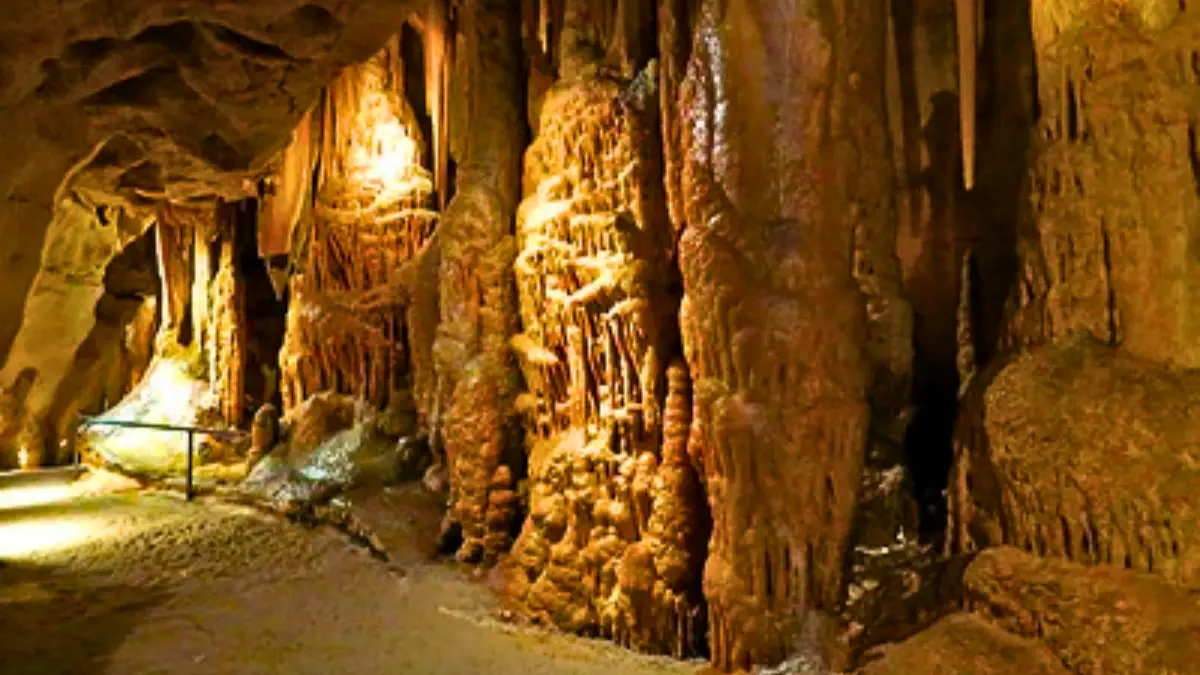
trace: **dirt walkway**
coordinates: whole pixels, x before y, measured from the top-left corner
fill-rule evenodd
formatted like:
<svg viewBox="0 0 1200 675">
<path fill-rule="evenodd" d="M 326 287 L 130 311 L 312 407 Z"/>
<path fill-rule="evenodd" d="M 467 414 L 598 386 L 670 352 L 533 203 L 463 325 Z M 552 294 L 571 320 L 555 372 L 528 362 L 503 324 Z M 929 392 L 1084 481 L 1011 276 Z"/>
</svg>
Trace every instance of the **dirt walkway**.
<svg viewBox="0 0 1200 675">
<path fill-rule="evenodd" d="M 246 675 L 269 674 L 292 675 L 631 675 L 696 672 L 696 665 L 638 657 L 605 644 L 515 629 L 488 620 L 487 593 L 452 570 L 432 564 L 406 565 L 404 574 L 395 574 L 332 531 L 304 529 L 247 509 L 210 502 L 185 503 L 171 494 L 72 494 L 68 500 L 29 506 L 0 502 L 0 668 L 5 675 Z"/>
</svg>

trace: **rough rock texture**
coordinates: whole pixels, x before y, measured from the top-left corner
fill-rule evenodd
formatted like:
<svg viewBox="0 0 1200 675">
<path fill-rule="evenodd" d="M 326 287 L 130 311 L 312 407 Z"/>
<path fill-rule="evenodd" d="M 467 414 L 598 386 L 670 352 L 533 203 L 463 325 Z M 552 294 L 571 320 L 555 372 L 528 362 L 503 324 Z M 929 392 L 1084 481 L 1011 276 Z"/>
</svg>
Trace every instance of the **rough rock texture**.
<svg viewBox="0 0 1200 675">
<path fill-rule="evenodd" d="M 684 165 L 682 179 L 686 224 L 679 251 L 685 293 L 681 315 L 685 352 L 695 384 L 695 414 L 689 451 L 705 477 L 714 526 L 704 578 L 714 664 L 726 668 L 779 661 L 786 649 L 781 631 L 773 629 L 780 612 L 797 605 L 831 608 L 840 598 L 844 555 L 858 492 L 868 430 L 868 362 L 863 349 L 866 327 L 862 297 L 851 275 L 854 231 L 889 218 L 889 176 L 882 80 L 886 18 L 883 7 L 848 10 L 838 3 L 787 5 L 765 2 L 733 12 L 724 2 L 704 2 L 695 27 L 692 57 L 682 91 Z M 794 123 L 776 124 L 785 109 Z"/>
<path fill-rule="evenodd" d="M 954 480 L 956 536 L 961 547 L 1011 544 L 1038 554 L 1141 570 L 1190 586 L 1200 583 L 1200 527 L 1195 496 L 1200 479 L 1195 450 L 1200 434 L 1194 411 L 1200 404 L 1200 374 L 1143 361 L 1084 336 L 1065 343 L 1041 348 L 1017 357 L 968 405 Z"/>
<path fill-rule="evenodd" d="M 1027 673 L 1031 675 L 1066 675 L 1071 672 L 1065 668 L 1052 652 L 1035 640 L 1014 636 L 976 616 L 968 614 L 954 614 L 941 620 L 922 633 L 900 644 L 887 648 L 879 657 L 858 671 L 862 675 L 1005 675 L 1012 673 Z"/>
<path fill-rule="evenodd" d="M 339 68 L 373 54 L 401 25 L 416 3 L 375 0 L 370 1 L 318 0 L 314 2 L 84 1 L 67 4 L 7 3 L 0 10 L 0 144 L 6 155 L 0 170 L 0 241 L 4 242 L 0 280 L 0 387 L 11 389 L 23 370 L 34 367 L 35 379 L 26 395 L 38 407 L 62 378 L 58 372 L 87 336 L 99 292 L 97 283 L 81 285 L 73 302 L 61 297 L 53 303 L 78 321 L 76 329 L 48 336 L 62 344 L 51 350 L 40 321 L 59 325 L 38 302 L 54 284 L 58 258 L 69 256 L 68 267 L 99 280 L 119 244 L 65 246 L 54 232 L 73 218 L 69 237 L 80 245 L 79 226 L 102 230 L 104 221 L 145 223 L 160 198 L 183 201 L 216 195 L 237 199 L 248 194 L 244 181 L 284 145 L 291 129 L 322 87 Z M 29 346 L 41 343 L 34 359 Z"/>
<path fill-rule="evenodd" d="M 438 391 L 445 404 L 438 424 L 451 476 L 451 507 L 447 527 L 461 527 L 463 543 L 457 555 L 464 561 L 493 560 L 510 547 L 517 522 L 515 468 L 521 469 L 519 425 L 514 408 L 520 376 L 508 341 L 519 330 L 512 266 L 517 250 L 511 228 L 520 193 L 520 159 L 523 146 L 523 95 L 518 77 L 521 41 L 519 6 L 493 0 L 463 6 L 457 20 L 462 43 L 456 54 L 456 78 L 459 87 L 455 109 L 481 112 L 467 117 L 455 138 L 454 155 L 457 162 L 457 192 L 443 214 L 439 237 L 440 322 L 433 350 L 439 380 Z"/>
<path fill-rule="evenodd" d="M 1038 126 L 1039 151 L 1029 198 L 1033 211 L 1020 239 L 1021 269 L 1009 340 L 1022 345 L 1061 338 L 1076 330 L 1086 330 L 1148 360 L 1193 367 L 1200 365 L 1195 299 L 1200 289 L 1194 250 L 1200 201 L 1196 188 L 1195 130 L 1200 120 L 1194 102 L 1200 83 L 1193 57 L 1200 24 L 1200 6 L 1153 0 L 1124 0 L 1083 5 L 1043 1 L 1034 4 L 1033 29 L 1037 50 L 1038 96 L 1043 113 Z"/>
<path fill-rule="evenodd" d="M 1111 673 L 1181 675 L 1194 672 L 1200 660 L 1200 604 L 1165 582 L 1147 575 L 1109 568 L 1088 568 L 1075 564 L 1039 559 L 1012 548 L 999 548 L 982 552 L 966 571 L 965 582 L 968 605 L 1012 633 L 1044 641 L 1073 674 L 1098 675 Z"/>
<path fill-rule="evenodd" d="M 520 399 L 527 421 L 530 456 L 530 516 L 515 547 L 511 595 L 523 600 L 524 612 L 572 631 L 599 634 L 641 650 L 693 655 L 703 640 L 703 622 L 698 591 L 706 514 L 702 489 L 685 449 L 691 412 L 691 381 L 683 361 L 667 362 L 678 353 L 677 284 L 671 264 L 672 236 L 659 181 L 657 71 L 651 66 L 631 80 L 607 77 L 577 52 L 588 47 L 602 54 L 601 45 L 578 41 L 568 46 L 561 80 L 545 94 L 536 138 L 525 157 L 525 196 L 517 217 L 519 252 L 516 267 L 523 331 L 514 341 L 530 391 Z M 567 23 L 568 36 L 581 26 Z"/>
<path fill-rule="evenodd" d="M 24 304 L 26 311 L 0 318 L 5 327 L 19 327 L 0 369 L 0 396 L 11 396 L 15 384 L 27 371 L 32 379 L 24 394 L 19 418 L 9 418 L 0 424 L 19 426 L 21 438 L 16 444 L 31 452 L 33 466 L 39 465 L 43 454 L 56 444 L 57 419 L 47 419 L 55 404 L 60 385 L 72 374 L 76 351 L 97 325 L 96 306 L 105 293 L 105 269 L 123 247 L 144 233 L 150 222 L 149 218 L 128 218 L 120 209 L 97 211 L 74 199 L 59 199 L 52 221 L 38 225 L 48 227 L 40 271 L 29 288 Z M 14 458 L 17 450 L 0 440 L 0 457 Z M 8 293 L 11 287 L 5 286 L 0 297 Z"/>
<path fill-rule="evenodd" d="M 403 95 L 403 62 L 399 60 L 400 43 L 395 39 L 366 63 L 346 69 L 326 90 L 320 105 L 311 114 L 321 122 L 301 124 L 312 129 L 295 136 L 289 150 L 319 142 L 319 147 L 304 152 L 321 171 L 314 182 L 312 165 L 304 164 L 297 170 L 284 163 L 274 175 L 277 193 L 268 203 L 298 200 L 301 206 L 285 210 L 279 221 L 260 220 L 262 227 L 274 229 L 278 247 L 290 254 L 289 309 L 284 343 L 280 354 L 282 402 L 286 413 L 316 391 L 331 390 L 352 394 L 383 408 L 405 386 L 410 364 L 406 347 L 411 344 L 406 319 L 408 266 L 429 240 L 438 218 L 432 207 L 432 175 L 421 165 L 422 139 L 413 111 Z M 309 195 L 294 184 L 318 185 L 317 193 Z"/>
</svg>

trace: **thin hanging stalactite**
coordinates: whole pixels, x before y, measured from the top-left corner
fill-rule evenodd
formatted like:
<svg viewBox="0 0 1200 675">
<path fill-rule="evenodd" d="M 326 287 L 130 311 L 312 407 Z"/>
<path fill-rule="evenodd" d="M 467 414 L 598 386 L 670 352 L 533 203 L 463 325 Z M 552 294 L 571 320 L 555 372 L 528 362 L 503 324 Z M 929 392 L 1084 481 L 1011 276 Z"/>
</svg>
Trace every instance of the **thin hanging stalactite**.
<svg viewBox="0 0 1200 675">
<path fill-rule="evenodd" d="M 978 42 L 980 35 L 980 0 L 955 0 L 956 5 L 958 56 L 960 122 L 964 186 L 968 191 L 973 189 L 975 181 L 976 141 L 976 114 L 977 104 L 976 93 Z"/>
</svg>

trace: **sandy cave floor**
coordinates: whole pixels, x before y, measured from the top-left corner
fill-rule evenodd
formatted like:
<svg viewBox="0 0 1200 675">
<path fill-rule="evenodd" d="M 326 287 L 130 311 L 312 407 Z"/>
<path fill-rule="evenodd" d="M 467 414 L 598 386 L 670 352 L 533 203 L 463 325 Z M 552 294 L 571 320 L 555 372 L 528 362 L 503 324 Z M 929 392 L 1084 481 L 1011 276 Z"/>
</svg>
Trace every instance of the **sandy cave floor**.
<svg viewBox="0 0 1200 675">
<path fill-rule="evenodd" d="M 174 494 L 148 492 L 63 488 L 39 504 L 17 504 L 0 492 L 0 673 L 7 675 L 277 674 L 298 675 L 382 674 L 445 675 L 489 674 L 622 675 L 696 672 L 697 664 L 636 656 L 605 643 L 517 628 L 493 621 L 489 592 L 454 569 L 428 560 L 416 550 L 402 551 L 386 565 L 329 528 L 307 529 L 249 509 L 205 499 L 188 504 Z M 391 546 L 422 519 L 399 516 L 400 527 L 382 537 Z M 372 506 L 391 509 L 406 500 L 383 494 Z"/>
</svg>

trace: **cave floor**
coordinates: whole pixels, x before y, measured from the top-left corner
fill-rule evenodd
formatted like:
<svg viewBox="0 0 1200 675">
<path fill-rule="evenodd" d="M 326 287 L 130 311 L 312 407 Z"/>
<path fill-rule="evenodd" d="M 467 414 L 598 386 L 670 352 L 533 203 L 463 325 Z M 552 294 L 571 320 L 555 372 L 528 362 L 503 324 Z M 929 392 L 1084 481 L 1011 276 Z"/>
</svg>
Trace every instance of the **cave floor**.
<svg viewBox="0 0 1200 675">
<path fill-rule="evenodd" d="M 628 675 L 695 672 L 697 665 L 638 656 L 604 643 L 519 628 L 494 621 L 489 592 L 457 570 L 409 552 L 386 565 L 329 528 L 308 529 L 249 509 L 206 500 L 187 503 L 174 494 L 135 491 L 92 490 L 53 494 L 53 498 L 23 505 L 0 494 L 0 669 L 6 675 L 172 674 L 455 675 L 487 674 Z"/>
</svg>

